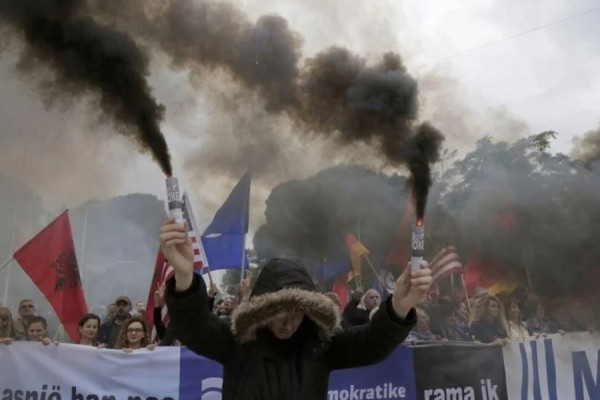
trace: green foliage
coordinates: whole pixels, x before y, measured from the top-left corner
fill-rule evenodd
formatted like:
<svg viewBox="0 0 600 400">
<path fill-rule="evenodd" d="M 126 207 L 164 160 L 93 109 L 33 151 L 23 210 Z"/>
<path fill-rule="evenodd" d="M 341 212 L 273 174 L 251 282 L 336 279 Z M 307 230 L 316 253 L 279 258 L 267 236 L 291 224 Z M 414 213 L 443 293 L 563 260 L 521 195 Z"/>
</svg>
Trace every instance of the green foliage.
<svg viewBox="0 0 600 400">
<path fill-rule="evenodd" d="M 556 131 L 548 130 L 535 135 L 529 136 L 528 140 L 531 147 L 542 153 L 547 151 L 550 147 L 552 139 L 555 139 L 558 134 Z"/>
</svg>

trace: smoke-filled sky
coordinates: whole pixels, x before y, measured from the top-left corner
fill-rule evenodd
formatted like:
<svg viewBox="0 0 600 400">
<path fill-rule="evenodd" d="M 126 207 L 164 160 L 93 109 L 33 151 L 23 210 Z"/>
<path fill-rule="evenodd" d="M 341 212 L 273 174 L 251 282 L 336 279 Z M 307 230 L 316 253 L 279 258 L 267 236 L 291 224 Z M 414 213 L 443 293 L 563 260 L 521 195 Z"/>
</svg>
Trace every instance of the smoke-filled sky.
<svg viewBox="0 0 600 400">
<path fill-rule="evenodd" d="M 455 0 L 435 0 L 425 3 L 409 1 L 365 2 L 357 0 L 328 4 L 315 0 L 281 2 L 250 0 L 238 2 L 240 19 L 253 24 L 263 15 L 281 15 L 297 38 L 301 61 L 333 46 L 345 47 L 372 66 L 380 62 L 385 52 L 396 52 L 419 86 L 419 120 L 429 120 L 446 135 L 445 148 L 471 149 L 478 138 L 488 135 L 510 140 L 549 129 L 560 133 L 551 150 L 570 153 L 574 136 L 598 130 L 600 122 L 600 76 L 599 11 L 559 23 L 513 39 L 449 58 L 445 58 L 591 9 L 598 4 L 592 0 L 523 2 L 491 0 L 469 4 Z M 141 47 L 150 54 L 149 82 L 153 97 L 167 109 L 161 127 L 170 148 L 175 172 L 194 195 L 199 226 L 205 226 L 234 183 L 251 165 L 254 169 L 252 232 L 263 222 L 264 201 L 275 184 L 294 178 L 305 178 L 333 164 L 356 162 L 378 169 L 393 170 L 367 143 L 341 147 L 330 137 L 297 134 L 297 127 L 284 115 L 266 111 L 285 104 L 270 103 L 231 77 L 231 73 L 223 69 L 187 68 L 142 38 Z M 105 198 L 133 192 L 148 192 L 164 198 L 164 177 L 148 154 L 140 154 L 134 141 L 118 135 L 98 111 L 95 98 L 64 102 L 45 108 L 39 88 L 44 69 L 32 76 L 17 73 L 19 42 L 9 43 L 4 34 L 0 62 L 0 118 L 3 122 L 0 152 L 1 173 L 22 181 L 51 207 L 75 206 L 90 198 Z M 252 48 L 240 64 L 259 65 L 264 60 L 252 58 Z M 132 36 L 145 30 L 132 24 Z M 253 44 L 260 51 L 260 39 Z"/>
</svg>

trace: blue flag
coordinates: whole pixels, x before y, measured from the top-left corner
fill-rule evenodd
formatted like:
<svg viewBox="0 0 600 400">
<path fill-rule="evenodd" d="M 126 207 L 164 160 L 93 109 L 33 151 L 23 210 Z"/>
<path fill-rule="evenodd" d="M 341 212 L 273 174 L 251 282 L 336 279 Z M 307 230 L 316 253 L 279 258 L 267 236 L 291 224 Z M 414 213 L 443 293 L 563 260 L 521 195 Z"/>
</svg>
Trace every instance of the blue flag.
<svg viewBox="0 0 600 400">
<path fill-rule="evenodd" d="M 332 257 L 326 258 L 320 266 L 320 275 L 325 283 L 326 282 L 338 277 L 340 274 L 349 272 L 352 270 L 350 260 L 348 256 L 342 255 L 343 256 Z"/>
<path fill-rule="evenodd" d="M 240 180 L 234 188 L 224 203 L 216 213 L 212 221 L 202 235 L 217 234 L 240 234 L 247 233 L 249 221 L 249 201 L 251 175 L 248 171 Z"/>
<path fill-rule="evenodd" d="M 212 221 L 204 232 L 201 238 L 208 262 L 211 270 L 228 269 L 240 269 L 243 261 L 244 268 L 248 268 L 248 262 L 245 253 L 245 235 L 248 230 L 249 210 L 249 199 L 251 176 L 248 171 L 234 188 L 224 203 L 216 213 Z"/>
</svg>

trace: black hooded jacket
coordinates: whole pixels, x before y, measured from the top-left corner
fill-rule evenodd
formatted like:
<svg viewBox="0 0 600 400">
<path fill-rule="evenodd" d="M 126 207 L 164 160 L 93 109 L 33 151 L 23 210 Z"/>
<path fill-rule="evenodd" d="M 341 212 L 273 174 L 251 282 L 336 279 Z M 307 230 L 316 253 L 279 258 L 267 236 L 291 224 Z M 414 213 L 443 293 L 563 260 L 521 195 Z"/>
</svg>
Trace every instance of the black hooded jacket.
<svg viewBox="0 0 600 400">
<path fill-rule="evenodd" d="M 405 320 L 398 317 L 392 309 L 391 298 L 384 301 L 370 324 L 341 331 L 339 312 L 333 302 L 322 294 L 315 292 L 314 284 L 304 267 L 297 261 L 285 259 L 275 259 L 266 264 L 256 283 L 249 301 L 241 304 L 233 313 L 231 327 L 206 308 L 207 290 L 202 278 L 195 276 L 191 287 L 183 292 L 176 292 L 174 278 L 168 282 L 166 294 L 170 317 L 170 327 L 181 341 L 194 352 L 223 364 L 224 374 L 222 400 L 325 400 L 327 396 L 329 373 L 335 369 L 359 367 L 379 362 L 388 356 L 406 337 L 416 321 L 416 312 L 412 309 Z M 271 320 L 282 312 L 303 312 L 305 317 L 292 339 L 279 341 L 266 327 Z"/>
</svg>

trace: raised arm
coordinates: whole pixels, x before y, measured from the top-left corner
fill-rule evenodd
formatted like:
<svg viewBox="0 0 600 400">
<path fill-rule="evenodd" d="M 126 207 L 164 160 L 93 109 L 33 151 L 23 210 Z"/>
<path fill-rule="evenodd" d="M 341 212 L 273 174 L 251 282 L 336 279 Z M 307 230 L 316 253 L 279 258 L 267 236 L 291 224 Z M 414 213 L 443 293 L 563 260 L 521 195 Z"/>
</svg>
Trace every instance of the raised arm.
<svg viewBox="0 0 600 400">
<path fill-rule="evenodd" d="M 166 297 L 170 318 L 169 327 L 175 338 L 179 339 L 183 344 L 198 354 L 222 363 L 226 362 L 237 345 L 227 323 L 221 320 L 208 310 L 208 298 L 206 286 L 202 278 L 193 272 L 193 253 L 190 240 L 184 227 L 174 223 L 171 218 L 162 226 L 160 237 L 162 250 L 166 258 L 174 269 L 174 277 L 167 282 Z"/>
<path fill-rule="evenodd" d="M 396 347 L 402 343 L 416 322 L 416 313 L 413 307 L 421 302 L 425 297 L 431 284 L 431 272 L 428 268 L 427 263 L 422 263 L 422 269 L 411 274 L 408 268 L 397 281 L 394 295 L 385 300 L 369 324 L 344 330 L 332 338 L 331 344 L 326 356 L 330 369 L 337 369 L 358 367 L 373 364 L 386 358 Z"/>
</svg>

